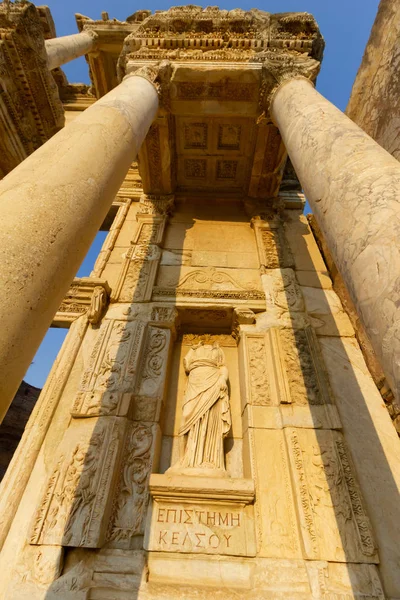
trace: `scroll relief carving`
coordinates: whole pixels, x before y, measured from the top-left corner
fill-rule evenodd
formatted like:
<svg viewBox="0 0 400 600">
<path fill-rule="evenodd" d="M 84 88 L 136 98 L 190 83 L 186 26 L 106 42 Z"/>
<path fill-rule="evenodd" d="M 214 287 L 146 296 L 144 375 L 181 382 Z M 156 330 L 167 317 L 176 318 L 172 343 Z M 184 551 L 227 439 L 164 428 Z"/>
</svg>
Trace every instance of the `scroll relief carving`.
<svg viewBox="0 0 400 600">
<path fill-rule="evenodd" d="M 155 439 L 153 428 L 154 426 L 139 422 L 133 422 L 129 427 L 124 449 L 122 463 L 114 503 L 110 529 L 108 535 L 110 546 L 128 548 L 133 537 L 144 533 L 144 518 L 149 499 L 148 482 L 151 471 L 153 452 L 153 446 Z"/>
<path fill-rule="evenodd" d="M 71 413 L 77 417 L 87 417 L 97 415 L 126 415 L 128 412 L 135 383 L 138 364 L 137 363 L 145 325 L 139 321 L 134 322 L 106 320 L 101 326 L 80 383 Z"/>
<path fill-rule="evenodd" d="M 30 540 L 30 544 L 39 544 L 92 547 L 100 547 L 104 542 L 107 524 L 111 506 L 111 492 L 114 486 L 116 467 L 121 451 L 125 425 L 125 420 L 114 418 L 102 418 L 78 423 L 68 429 L 61 445 L 59 457 L 46 485 L 41 502 L 35 515 Z"/>
<path fill-rule="evenodd" d="M 308 429 L 284 429 L 288 442 L 290 459 L 295 483 L 295 490 L 301 525 L 307 558 L 349 562 L 377 562 L 376 548 L 369 520 L 362 502 L 360 490 L 355 478 L 353 468 L 341 434 L 337 432 L 327 430 L 315 431 Z"/>
<path fill-rule="evenodd" d="M 136 385 L 132 410 L 134 419 L 139 421 L 154 421 L 158 420 L 165 391 L 165 383 L 167 372 L 171 338 L 171 329 L 148 326 L 146 334 L 146 338 L 140 364 L 140 376 Z"/>
<path fill-rule="evenodd" d="M 231 429 L 231 418 L 228 387 L 228 372 L 223 351 L 217 343 L 211 345 L 200 343 L 192 347 L 184 359 L 184 368 L 188 377 L 183 400 L 182 413 L 182 421 L 179 433 L 184 442 L 184 447 L 180 460 L 166 472 L 190 475 L 200 475 L 207 476 L 208 474 L 226 476 L 223 441 Z"/>
</svg>

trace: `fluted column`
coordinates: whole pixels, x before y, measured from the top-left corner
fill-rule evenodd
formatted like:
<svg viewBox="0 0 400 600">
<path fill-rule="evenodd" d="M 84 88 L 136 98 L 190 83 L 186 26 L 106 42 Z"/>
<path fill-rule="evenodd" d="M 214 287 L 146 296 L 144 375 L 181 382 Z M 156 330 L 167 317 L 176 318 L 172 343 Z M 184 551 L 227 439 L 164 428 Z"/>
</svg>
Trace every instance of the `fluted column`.
<svg viewBox="0 0 400 600">
<path fill-rule="evenodd" d="M 95 32 L 85 30 L 76 34 L 45 40 L 45 46 L 47 57 L 48 68 L 51 70 L 61 66 L 66 63 L 85 54 L 86 54 L 93 50 L 95 46 L 97 35 Z"/>
<path fill-rule="evenodd" d="M 400 398 L 400 168 L 398 162 L 362 130 L 313 88 L 305 78 L 298 78 L 283 83 L 273 97 L 271 113 L 278 126 L 295 169 L 331 252 L 361 317 L 395 395 Z"/>
<path fill-rule="evenodd" d="M 0 214 L 2 223 L 0 237 L 0 419 L 4 415 L 36 351 L 115 197 L 128 169 L 136 155 L 158 110 L 158 94 L 154 82 L 159 70 L 146 68 L 142 76 L 129 76 L 120 85 L 97 102 L 35 152 L 0 182 Z"/>
</svg>

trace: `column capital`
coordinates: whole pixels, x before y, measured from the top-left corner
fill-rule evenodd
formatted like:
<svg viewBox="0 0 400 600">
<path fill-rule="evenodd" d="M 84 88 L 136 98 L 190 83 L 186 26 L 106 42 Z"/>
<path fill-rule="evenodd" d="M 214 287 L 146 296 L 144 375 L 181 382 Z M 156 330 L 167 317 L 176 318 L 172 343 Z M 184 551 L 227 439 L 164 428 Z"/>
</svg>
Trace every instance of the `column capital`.
<svg viewBox="0 0 400 600">
<path fill-rule="evenodd" d="M 99 35 L 97 32 L 90 28 L 86 26 L 84 26 L 84 27 L 80 33 L 81 34 L 86 34 L 90 36 L 94 42 L 97 42 Z"/>
<path fill-rule="evenodd" d="M 168 92 L 168 88 L 171 77 L 171 73 L 172 69 L 170 61 L 165 60 L 154 63 L 151 63 L 140 66 L 135 70 L 128 73 L 123 79 L 127 79 L 133 76 L 143 78 L 150 82 L 157 92 L 160 100 L 160 104 L 165 108 L 168 108 L 168 100 L 169 96 Z"/>
<path fill-rule="evenodd" d="M 287 53 L 275 53 L 267 51 L 263 55 L 262 77 L 259 102 L 261 108 L 265 113 L 269 113 L 273 99 L 278 89 L 285 83 L 293 79 L 305 79 L 313 85 L 320 69 L 320 61 L 314 59 L 307 56 L 298 56 Z"/>
</svg>

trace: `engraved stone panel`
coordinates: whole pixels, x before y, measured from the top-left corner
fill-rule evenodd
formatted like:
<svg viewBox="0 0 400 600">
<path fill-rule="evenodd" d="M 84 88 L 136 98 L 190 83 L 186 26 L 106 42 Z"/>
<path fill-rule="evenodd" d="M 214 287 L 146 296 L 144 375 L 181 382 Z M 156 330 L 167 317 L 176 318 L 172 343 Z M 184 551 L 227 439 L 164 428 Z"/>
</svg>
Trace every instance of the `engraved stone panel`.
<svg viewBox="0 0 400 600">
<path fill-rule="evenodd" d="M 232 555 L 237 556 L 254 556 L 256 552 L 253 519 L 253 507 L 248 504 L 254 500 L 254 486 L 252 480 L 176 476 L 172 477 L 165 475 L 151 475 L 150 486 L 153 502 L 147 525 L 145 545 L 146 549 L 165 552 L 171 552 Z"/>
<path fill-rule="evenodd" d="M 42 498 L 35 515 L 30 536 L 30 543 L 98 548 L 103 545 L 111 509 L 112 493 L 116 478 L 117 471 L 116 467 L 120 458 L 127 419 L 112 417 L 101 417 L 84 420 L 73 420 L 60 445 L 53 470 L 45 486 Z"/>
<path fill-rule="evenodd" d="M 304 302 L 301 289 L 296 280 L 295 274 L 293 270 L 289 268 L 282 268 L 280 269 L 269 269 L 261 278 L 266 295 L 267 305 L 267 311 L 275 313 L 278 318 L 285 312 L 300 312 L 305 310 Z"/>
<path fill-rule="evenodd" d="M 288 446 L 296 498 L 305 550 L 307 558 L 348 562 L 378 562 L 377 552 L 370 524 L 363 503 L 360 490 L 355 478 L 353 467 L 342 436 L 339 432 L 326 430 L 296 429 L 286 428 L 285 433 Z"/>
<path fill-rule="evenodd" d="M 117 284 L 115 293 L 113 292 L 112 297 L 120 302 L 142 302 L 150 299 L 160 257 L 161 252 L 157 245 L 138 245 L 132 247 L 126 252 L 118 283 Z"/>
<path fill-rule="evenodd" d="M 258 556 L 290 558 L 301 558 L 302 554 L 288 459 L 284 435 L 282 430 L 277 431 L 261 429 L 251 429 L 245 436 L 246 451 L 250 454 L 251 471 L 256 485 L 256 495 L 255 512 L 258 550 Z"/>
<path fill-rule="evenodd" d="M 78 392 L 75 398 L 71 412 L 74 417 L 88 417 L 96 415 L 128 415 L 131 395 L 134 389 L 138 366 L 137 362 L 144 331 L 144 324 L 139 321 L 130 322 L 124 321 L 104 320 L 100 328 L 97 332 L 94 344 L 86 361 Z"/>
</svg>

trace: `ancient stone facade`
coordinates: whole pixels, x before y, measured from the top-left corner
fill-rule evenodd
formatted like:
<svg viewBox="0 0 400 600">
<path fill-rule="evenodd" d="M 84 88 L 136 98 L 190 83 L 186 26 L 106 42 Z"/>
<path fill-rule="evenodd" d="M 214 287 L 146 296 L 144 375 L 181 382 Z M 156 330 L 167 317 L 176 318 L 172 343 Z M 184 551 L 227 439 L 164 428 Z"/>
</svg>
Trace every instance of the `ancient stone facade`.
<svg viewBox="0 0 400 600">
<path fill-rule="evenodd" d="M 0 344 L 10 376 L 3 382 L 3 410 L 20 371 L 49 324 L 70 328 L 3 481 L 0 496 L 0 597 L 32 600 L 137 598 L 144 600 L 237 598 L 302 600 L 399 599 L 400 595 L 400 503 L 400 442 L 360 350 L 352 324 L 336 292 L 308 222 L 302 214 L 304 198 L 292 165 L 312 191 L 310 173 L 293 141 L 302 129 L 304 156 L 320 145 L 328 167 L 332 158 L 318 137 L 321 104 L 347 142 L 347 120 L 311 89 L 322 60 L 323 40 L 313 17 L 306 13 L 271 14 L 260 11 L 205 9 L 189 5 L 160 12 L 138 11 L 121 23 L 104 15 L 98 22 L 77 14 L 79 33 L 45 46 L 49 68 L 86 51 L 93 85 L 89 88 L 58 81 L 67 126 L 6 177 L 0 187 L 10 206 L 10 220 L 31 211 L 29 177 L 39 173 L 36 194 L 43 199 L 51 193 L 52 212 L 39 240 L 25 229 L 18 244 L 26 253 L 24 290 L 14 296 L 12 316 L 6 324 L 8 345 Z M 89 278 L 72 278 L 98 227 L 110 230 Z M 8 263 L 19 275 L 5 280 L 18 286 L 22 267 L 12 254 Z M 47 213 L 39 202 L 35 214 L 38 229 Z M 25 346 L 17 356 L 15 349 L 25 323 Z M 304 124 L 307 101 L 310 107 L 309 137 Z"/>
</svg>

